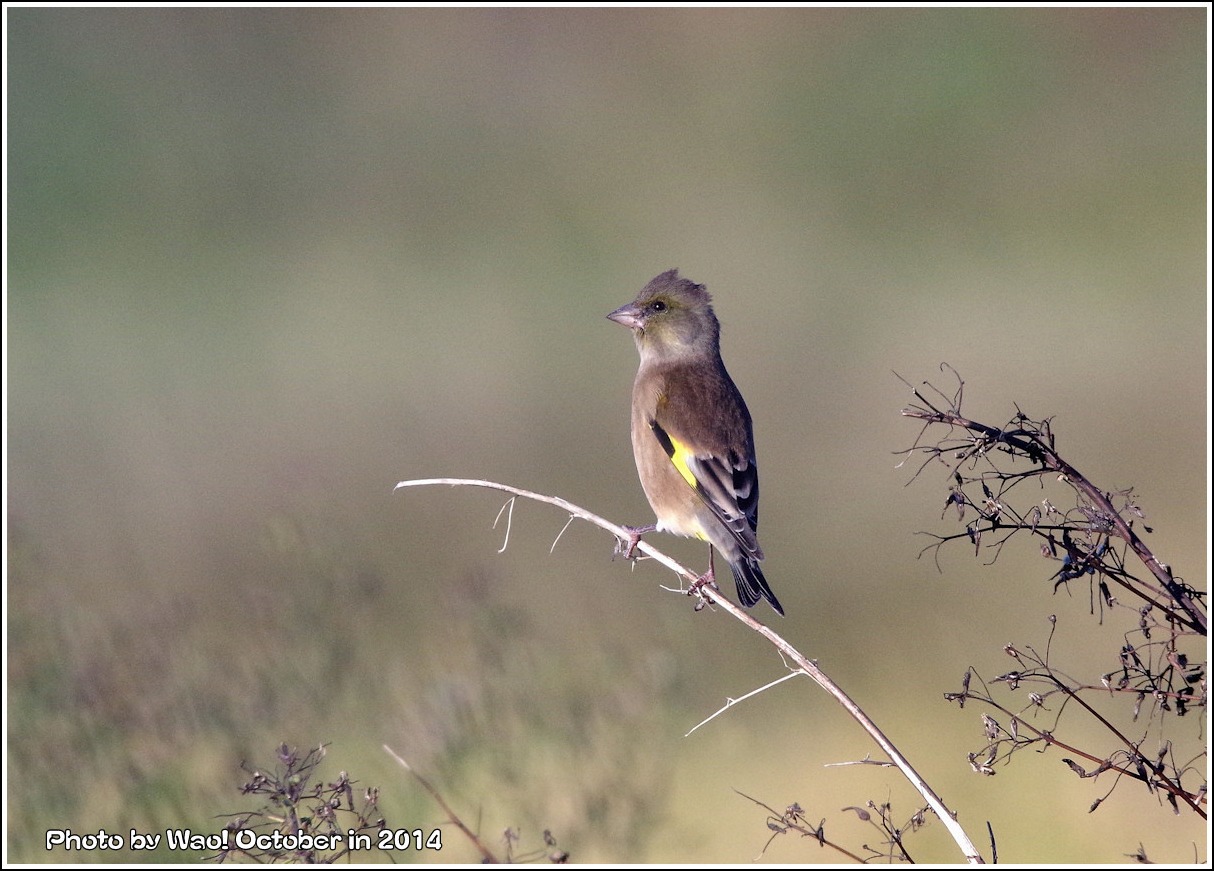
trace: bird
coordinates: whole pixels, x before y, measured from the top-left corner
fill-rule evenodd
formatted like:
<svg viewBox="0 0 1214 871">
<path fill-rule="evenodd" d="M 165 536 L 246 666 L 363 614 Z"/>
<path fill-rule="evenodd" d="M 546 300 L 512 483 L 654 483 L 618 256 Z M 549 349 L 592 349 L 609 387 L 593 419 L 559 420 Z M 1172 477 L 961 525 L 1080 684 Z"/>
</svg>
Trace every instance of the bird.
<svg viewBox="0 0 1214 871">
<path fill-rule="evenodd" d="M 628 527 L 631 538 L 626 554 L 631 557 L 642 534 L 658 530 L 709 542 L 709 570 L 692 588 L 714 582 L 714 550 L 730 564 L 741 604 L 748 609 L 764 598 L 781 617 L 785 612 L 760 568 L 764 555 L 757 538 L 759 487 L 751 416 L 739 390 L 725 368 L 720 352 L 720 327 L 707 288 L 680 276 L 677 267 L 655 276 L 631 302 L 606 315 L 611 320 L 632 330 L 641 359 L 632 390 L 631 435 L 634 457 L 641 484 L 658 523 L 650 526 Z"/>
</svg>

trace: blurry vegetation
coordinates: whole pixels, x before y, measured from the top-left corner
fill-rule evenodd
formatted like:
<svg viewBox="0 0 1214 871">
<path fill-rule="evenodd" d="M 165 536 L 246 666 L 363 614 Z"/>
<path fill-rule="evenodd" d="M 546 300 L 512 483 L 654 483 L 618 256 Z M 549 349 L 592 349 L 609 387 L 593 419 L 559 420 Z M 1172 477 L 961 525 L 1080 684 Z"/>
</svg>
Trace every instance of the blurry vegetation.
<svg viewBox="0 0 1214 871">
<path fill-rule="evenodd" d="M 602 319 L 656 272 L 676 266 L 715 293 L 726 358 L 753 411 L 764 492 L 763 545 L 789 617 L 781 629 L 877 710 L 947 799 L 999 831 L 1003 861 L 1111 861 L 1140 849 L 1157 861 L 1190 861 L 1205 828 L 1161 805 L 1150 817 L 1120 789 L 1089 817 L 1090 779 L 1053 787 L 1005 765 L 998 778 L 975 777 L 956 747 L 974 749 L 975 721 L 952 722 L 924 700 L 957 688 L 959 652 L 982 674 L 1002 674 L 1003 643 L 1044 647 L 1052 582 L 1031 585 L 1042 558 L 1008 551 L 977 578 L 914 560 L 921 505 L 882 459 L 906 434 L 889 416 L 889 369 L 920 372 L 946 356 L 990 402 L 1009 394 L 1057 412 L 1093 481 L 1134 491 L 1156 530 L 1154 542 L 1197 588 L 1206 566 L 1206 257 L 1206 9 L 75 9 L 6 7 L 8 83 L 7 860 L 198 861 L 206 852 L 46 853 L 45 831 L 216 830 L 232 803 L 240 764 L 275 746 L 328 747 L 332 762 L 380 788 L 378 808 L 399 827 L 431 829 L 442 816 L 380 748 L 394 746 L 485 833 L 516 831 L 525 854 L 549 828 L 577 861 L 734 861 L 757 854 L 767 837 L 744 797 L 794 796 L 812 819 L 883 797 L 884 772 L 823 765 L 864 755 L 849 723 L 793 692 L 768 693 L 682 740 L 708 710 L 773 676 L 769 651 L 662 593 L 663 574 L 610 561 L 611 540 L 573 526 L 549 555 L 559 525 L 522 511 L 504 555 L 487 500 L 482 524 L 469 523 L 468 497 L 391 495 L 402 477 L 465 473 L 562 494 L 626 523 L 650 520 L 632 468 L 626 410 L 636 351 Z M 1111 669 L 1060 611 L 1052 648 L 1087 685 Z M 767 849 L 772 861 L 830 861 L 787 837 Z M 476 859 L 468 845 L 452 844 L 441 861 Z"/>
</svg>

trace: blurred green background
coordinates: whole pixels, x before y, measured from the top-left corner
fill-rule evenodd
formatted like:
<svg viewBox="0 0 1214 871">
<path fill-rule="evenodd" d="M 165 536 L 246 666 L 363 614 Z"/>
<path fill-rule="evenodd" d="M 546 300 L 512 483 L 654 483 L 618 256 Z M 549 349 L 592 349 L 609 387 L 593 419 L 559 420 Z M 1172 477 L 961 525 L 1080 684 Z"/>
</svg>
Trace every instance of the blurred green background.
<svg viewBox="0 0 1214 871">
<path fill-rule="evenodd" d="M 1092 815 L 1113 781 L 1076 779 L 1053 753 L 1019 755 L 993 779 L 971 773 L 964 753 L 983 747 L 979 709 L 943 703 L 969 664 L 990 676 L 1011 669 L 1003 643 L 1046 645 L 1049 613 L 1060 615 L 1052 654 L 1076 677 L 1095 682 L 1135 621 L 1118 612 L 1099 627 L 1082 584 L 1055 595 L 1035 543 L 1014 543 L 991 568 L 965 545 L 919 561 L 920 530 L 957 531 L 939 518 L 948 478 L 894 467 L 918 428 L 897 413 L 911 395 L 892 373 L 952 389 L 941 360 L 962 372 L 971 415 L 998 425 L 1021 408 L 1053 422 L 1063 454 L 1104 488 L 1136 487 L 1162 557 L 1203 590 L 1207 573 L 1206 9 L 414 9 L 8 9 L 8 858 L 139 861 L 140 855 L 46 854 L 44 830 L 216 829 L 216 816 L 257 806 L 239 793 L 241 760 L 271 765 L 275 745 L 330 742 L 328 766 L 379 788 L 390 825 L 438 825 L 443 814 L 380 748 L 386 742 L 427 776 L 492 845 L 509 825 L 533 848 L 548 827 L 576 861 L 743 862 L 769 839 L 763 813 L 734 789 L 781 808 L 795 801 L 849 847 L 881 840 L 842 807 L 890 800 L 901 822 L 918 806 L 896 773 L 865 767 L 823 768 L 876 750 L 815 686 L 788 682 L 682 738 L 718 705 L 784 673 L 771 648 L 733 622 L 660 589 L 674 577 L 650 563 L 629 570 L 604 532 L 576 523 L 548 553 L 566 517 L 532 502 L 515 505 L 509 549 L 491 524 L 504 498 L 476 489 L 391 491 L 397 480 L 442 475 L 489 478 L 568 498 L 621 523 L 651 521 L 632 463 L 626 408 L 637 356 L 629 334 L 603 318 L 657 273 L 674 266 L 715 293 L 726 361 L 753 411 L 762 480 L 765 568 L 789 615 L 775 627 L 842 683 L 918 766 L 984 848 L 990 820 L 1003 862 L 1121 862 L 1141 844 L 1155 861 L 1205 859 L 1205 825 L 1126 782 Z M 1127 726 L 1152 749 L 1167 735 L 1192 756 L 1204 747 L 1199 717 Z M 920 860 L 961 860 L 935 821 L 907 842 Z M 784 862 L 832 861 L 836 855 L 788 836 L 765 855 Z M 1107 737 L 1068 712 L 1060 727 L 1078 744 L 1111 753 Z M 476 861 L 449 826 L 443 852 L 399 860 Z M 696 566 L 706 557 L 699 544 L 660 536 L 651 542 Z"/>
</svg>

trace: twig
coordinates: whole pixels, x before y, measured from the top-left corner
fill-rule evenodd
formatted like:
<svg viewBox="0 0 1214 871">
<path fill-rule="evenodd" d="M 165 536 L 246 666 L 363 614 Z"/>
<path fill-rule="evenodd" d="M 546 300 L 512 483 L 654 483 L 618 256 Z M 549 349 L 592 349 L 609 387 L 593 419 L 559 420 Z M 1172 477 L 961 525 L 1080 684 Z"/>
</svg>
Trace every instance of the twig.
<svg viewBox="0 0 1214 871">
<path fill-rule="evenodd" d="M 833 763 L 825 763 L 824 767 L 845 767 L 857 765 L 871 765 L 879 767 L 894 767 L 893 763 L 872 759 L 866 754 L 863 759 L 846 761 Z"/>
<path fill-rule="evenodd" d="M 699 728 L 714 719 L 732 706 L 779 684 L 787 680 L 801 676 L 806 673 L 799 670 L 795 670 L 784 676 L 755 689 L 736 699 L 728 698 L 726 704 L 688 731 L 683 737 L 687 737 Z"/>
<path fill-rule="evenodd" d="M 850 697 L 810 660 L 803 655 L 774 631 L 737 606 L 717 590 L 707 585 L 699 588 L 698 593 L 769 640 L 782 654 L 829 693 L 869 734 L 923 797 L 947 829 L 970 864 L 985 864 L 983 857 L 949 809 L 879 728 Z M 496 490 L 555 506 L 610 532 L 622 541 L 629 541 L 628 530 L 560 497 L 550 496 L 491 481 L 454 478 L 431 478 L 403 481 L 397 484 L 393 491 L 408 487 L 443 485 L 454 486 L 473 486 Z M 642 539 L 635 548 L 693 583 L 700 577 Z"/>
<path fill-rule="evenodd" d="M 866 861 L 863 857 L 826 838 L 824 830 L 824 822 L 816 827 L 809 823 L 804 814 L 804 810 L 797 804 L 790 805 L 782 814 L 764 803 L 736 789 L 735 793 L 769 811 L 768 827 L 773 833 L 756 859 L 761 858 L 775 838 L 791 829 L 798 831 L 804 836 L 813 837 L 821 846 L 830 848 L 861 864 Z"/>
<path fill-rule="evenodd" d="M 450 822 L 456 826 L 476 847 L 483 857 L 483 862 L 487 864 L 497 864 L 501 861 L 489 850 L 475 833 L 470 829 L 466 825 L 444 800 L 439 792 L 421 775 L 416 771 L 398 754 L 385 744 L 382 748 L 399 763 L 404 769 L 410 773 L 435 800 L 447 815 Z"/>
</svg>

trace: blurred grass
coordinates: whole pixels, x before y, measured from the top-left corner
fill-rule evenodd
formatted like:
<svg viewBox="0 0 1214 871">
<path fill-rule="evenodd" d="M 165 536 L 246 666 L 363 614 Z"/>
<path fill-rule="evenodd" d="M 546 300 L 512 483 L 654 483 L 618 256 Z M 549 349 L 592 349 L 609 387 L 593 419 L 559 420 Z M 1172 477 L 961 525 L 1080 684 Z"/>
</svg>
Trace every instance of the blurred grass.
<svg viewBox="0 0 1214 871">
<path fill-rule="evenodd" d="M 551 829 L 576 861 L 737 861 L 757 854 L 768 833 L 761 814 L 730 789 L 837 820 L 838 808 L 893 794 L 907 817 L 913 800 L 889 774 L 820 767 L 870 750 L 816 693 L 784 686 L 681 740 L 702 715 L 779 673 L 765 646 L 658 590 L 662 573 L 609 560 L 611 541 L 576 526 L 546 555 L 564 517 L 519 504 L 508 552 L 489 525 L 501 500 L 470 491 L 389 492 L 397 479 L 444 474 L 492 478 L 564 496 L 626 523 L 649 517 L 632 469 L 625 410 L 636 356 L 629 337 L 602 318 L 657 272 L 675 266 L 716 293 L 726 359 L 756 418 L 769 575 L 791 615 L 779 628 L 855 693 L 972 827 L 993 820 L 1004 862 L 1119 861 L 1139 845 L 1163 862 L 1204 856 L 1203 826 L 1142 805 L 1128 788 L 1090 817 L 1096 786 L 1071 780 L 1057 759 L 1019 760 L 991 780 L 972 776 L 962 754 L 981 740 L 977 716 L 940 702 L 970 663 L 999 671 L 1005 641 L 1044 642 L 1046 613 L 1059 613 L 1063 641 L 1101 670 L 1118 633 L 1098 630 L 1083 598 L 1050 597 L 1049 564 L 1012 551 L 988 569 L 957 549 L 935 566 L 915 558 L 943 495 L 892 467 L 915 428 L 896 414 L 908 397 L 890 369 L 919 382 L 946 359 L 966 377 L 972 416 L 1052 415 L 1066 457 L 1104 488 L 1137 487 L 1160 553 L 1198 586 L 1208 572 L 1205 10 L 1198 9 L 498 10 L 8 9 L 8 859 L 136 860 L 150 857 L 45 854 L 44 829 L 215 828 L 215 815 L 240 809 L 240 759 L 265 760 L 280 740 L 306 747 L 328 740 L 333 765 L 384 789 L 383 812 L 400 827 L 437 824 L 439 813 L 378 749 L 391 743 L 488 831 Z M 791 841 L 768 857 L 799 863 L 831 858 Z M 703 560 L 692 542 L 664 541 L 674 556 Z M 440 860 L 473 859 L 450 835 Z"/>
</svg>

